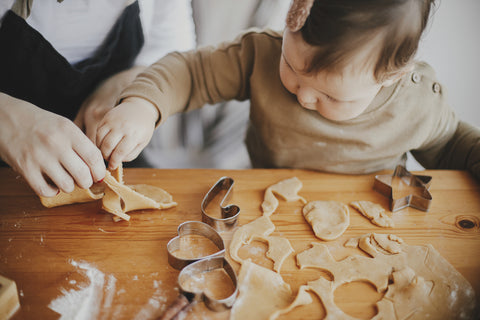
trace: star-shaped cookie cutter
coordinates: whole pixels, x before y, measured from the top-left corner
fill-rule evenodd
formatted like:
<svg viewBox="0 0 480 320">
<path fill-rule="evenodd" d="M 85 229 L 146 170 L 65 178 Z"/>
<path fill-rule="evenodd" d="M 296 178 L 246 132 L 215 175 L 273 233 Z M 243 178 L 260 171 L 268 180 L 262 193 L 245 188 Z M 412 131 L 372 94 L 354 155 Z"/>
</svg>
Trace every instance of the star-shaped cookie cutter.
<svg viewBox="0 0 480 320">
<path fill-rule="evenodd" d="M 415 208 L 424 211 L 428 211 L 433 198 L 429 190 L 430 184 L 431 186 L 432 177 L 423 175 L 415 175 L 409 172 L 405 167 L 398 165 L 392 175 L 377 175 L 376 174 L 373 189 L 390 199 L 390 210 L 394 212 L 407 207 Z M 402 194 L 399 196 L 402 185 L 406 186 L 410 189 L 416 189 L 417 192 L 410 192 L 407 194 Z"/>
</svg>

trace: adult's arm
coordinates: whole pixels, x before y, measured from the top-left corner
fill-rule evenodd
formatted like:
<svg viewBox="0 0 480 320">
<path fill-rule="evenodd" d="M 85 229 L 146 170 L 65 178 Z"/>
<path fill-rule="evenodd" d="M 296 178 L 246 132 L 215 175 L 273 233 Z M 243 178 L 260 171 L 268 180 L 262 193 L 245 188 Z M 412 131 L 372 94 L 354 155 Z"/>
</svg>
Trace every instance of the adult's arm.
<svg viewBox="0 0 480 320">
<path fill-rule="evenodd" d="M 92 184 L 104 178 L 106 168 L 100 151 L 82 132 L 75 124 L 66 118 L 41 109 L 30 103 L 10 96 L 0 92 L 0 157 L 15 170 L 22 175 L 35 192 L 39 195 L 48 197 L 56 195 L 59 189 L 67 193 L 73 191 L 75 183 L 82 188 L 89 188 Z"/>
</svg>

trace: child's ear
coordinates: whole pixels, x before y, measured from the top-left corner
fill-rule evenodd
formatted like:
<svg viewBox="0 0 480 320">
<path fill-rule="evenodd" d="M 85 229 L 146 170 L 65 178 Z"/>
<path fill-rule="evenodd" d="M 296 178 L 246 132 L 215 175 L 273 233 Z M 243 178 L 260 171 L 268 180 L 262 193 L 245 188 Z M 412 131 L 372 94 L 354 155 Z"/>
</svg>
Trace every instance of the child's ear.
<svg viewBox="0 0 480 320">
<path fill-rule="evenodd" d="M 383 81 L 381 85 L 385 87 L 391 86 L 392 85 L 402 78 L 405 74 L 412 72 L 414 68 L 414 64 L 410 62 L 405 66 L 396 72 L 391 75 L 385 80 Z"/>
</svg>

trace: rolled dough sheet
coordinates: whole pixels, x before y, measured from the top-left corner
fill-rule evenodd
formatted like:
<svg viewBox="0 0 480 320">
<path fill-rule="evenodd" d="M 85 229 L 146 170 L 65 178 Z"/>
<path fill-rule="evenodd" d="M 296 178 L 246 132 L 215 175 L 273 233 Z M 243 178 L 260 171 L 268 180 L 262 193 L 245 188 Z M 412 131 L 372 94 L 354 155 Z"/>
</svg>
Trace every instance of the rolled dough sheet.
<svg viewBox="0 0 480 320">
<path fill-rule="evenodd" d="M 272 314 L 278 310 L 286 308 L 292 303 L 292 294 L 290 286 L 284 282 L 282 278 L 278 273 L 257 265 L 253 263 L 249 260 L 245 260 L 241 267 L 238 279 L 239 294 L 231 311 L 230 318 L 232 320 L 256 319 L 257 320 L 269 319 Z"/>
<path fill-rule="evenodd" d="M 62 191 L 59 192 L 59 194 L 53 197 L 47 197 L 39 196 L 42 205 L 48 208 L 70 204 L 88 202 L 97 200 L 102 198 L 104 194 L 103 192 L 98 193 L 94 193 L 89 189 L 83 189 L 75 185 L 74 190 L 70 193 L 65 193 Z"/>
<path fill-rule="evenodd" d="M 297 263 L 301 268 L 310 267 L 326 270 L 333 275 L 333 282 L 322 278 L 308 283 L 308 287 L 321 299 L 327 314 L 326 319 L 352 319 L 334 304 L 334 292 L 342 284 L 354 281 L 366 281 L 372 283 L 379 293 L 387 290 L 383 298 L 377 304 L 378 314 L 372 319 L 473 319 L 477 316 L 479 311 L 473 288 L 467 280 L 446 260 L 430 245 L 422 246 L 411 246 L 403 244 L 401 253 L 393 255 L 379 254 L 374 258 L 352 255 L 340 261 L 335 261 L 324 244 L 317 244 L 297 255 Z"/>
</svg>

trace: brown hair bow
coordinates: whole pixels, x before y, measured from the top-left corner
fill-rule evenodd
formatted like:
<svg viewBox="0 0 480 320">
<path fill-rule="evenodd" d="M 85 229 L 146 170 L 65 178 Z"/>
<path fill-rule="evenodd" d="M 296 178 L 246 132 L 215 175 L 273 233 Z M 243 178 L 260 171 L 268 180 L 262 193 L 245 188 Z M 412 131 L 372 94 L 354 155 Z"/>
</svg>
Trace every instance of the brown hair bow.
<svg viewBox="0 0 480 320">
<path fill-rule="evenodd" d="M 301 29 L 305 23 L 306 20 L 310 13 L 314 0 L 292 0 L 290 8 L 287 14 L 286 22 L 286 26 L 293 32 L 295 32 Z"/>
</svg>

